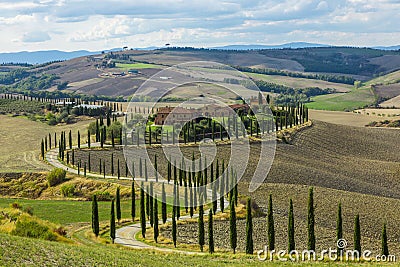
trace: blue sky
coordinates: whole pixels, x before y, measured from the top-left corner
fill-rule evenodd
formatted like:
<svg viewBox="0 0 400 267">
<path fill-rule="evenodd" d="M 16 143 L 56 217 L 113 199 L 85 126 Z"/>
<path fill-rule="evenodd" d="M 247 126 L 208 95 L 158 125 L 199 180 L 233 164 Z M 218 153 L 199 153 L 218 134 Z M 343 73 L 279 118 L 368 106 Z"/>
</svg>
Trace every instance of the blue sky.
<svg viewBox="0 0 400 267">
<path fill-rule="evenodd" d="M 25 50 L 29 51 L 55 49 L 68 51 L 84 49 L 89 50 L 100 50 L 124 46 L 135 47 L 161 46 L 167 43 L 177 46 L 210 47 L 232 44 L 278 44 L 301 41 L 337 45 L 364 46 L 400 45 L 400 29 L 399 24 L 400 0 L 340 0 L 336 1 L 312 0 L 217 1 L 205 0 L 199 1 L 171 0 L 107 0 L 103 1 L 85 0 L 37 0 L 33 1 L 19 0 L 0 0 L 0 52 L 20 51 Z"/>
</svg>

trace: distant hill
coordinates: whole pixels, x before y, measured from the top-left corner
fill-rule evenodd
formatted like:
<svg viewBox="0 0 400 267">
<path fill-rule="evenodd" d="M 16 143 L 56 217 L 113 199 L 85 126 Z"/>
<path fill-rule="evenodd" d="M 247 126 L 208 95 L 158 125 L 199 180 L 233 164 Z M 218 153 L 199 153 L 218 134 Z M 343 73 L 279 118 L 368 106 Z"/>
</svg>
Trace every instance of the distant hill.
<svg viewBox="0 0 400 267">
<path fill-rule="evenodd" d="M 250 45 L 252 44 L 246 45 L 230 45 L 218 47 L 213 47 L 210 49 L 229 50 L 252 50 L 273 49 L 282 49 L 291 48 L 295 49 L 298 48 L 319 47 L 330 47 L 330 45 L 302 42 L 290 42 L 292 43 L 288 43 L 279 45 Z"/>
<path fill-rule="evenodd" d="M 375 49 L 386 50 L 400 50 L 400 45 L 396 45 L 398 46 L 380 46 L 374 47 Z"/>
<path fill-rule="evenodd" d="M 30 52 L 26 51 L 18 52 L 4 53 L 0 53 L 0 63 L 22 63 L 35 64 L 39 64 L 47 62 L 72 59 L 78 57 L 96 54 L 99 52 L 92 52 L 84 50 L 69 52 L 60 51 L 56 50 L 50 50 L 48 51 L 40 51 Z"/>
</svg>

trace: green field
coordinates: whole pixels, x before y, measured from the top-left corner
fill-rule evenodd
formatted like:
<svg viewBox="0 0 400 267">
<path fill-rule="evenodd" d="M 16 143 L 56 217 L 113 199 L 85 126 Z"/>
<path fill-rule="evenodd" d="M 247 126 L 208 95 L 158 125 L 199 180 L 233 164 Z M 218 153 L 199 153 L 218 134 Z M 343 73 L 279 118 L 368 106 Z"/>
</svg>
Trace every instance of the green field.
<svg viewBox="0 0 400 267">
<path fill-rule="evenodd" d="M 29 206 L 33 208 L 33 214 L 42 219 L 55 223 L 64 225 L 67 224 L 81 222 L 91 222 L 91 201 L 80 201 L 58 200 L 39 200 L 17 199 L 8 199 L 0 198 L 0 207 L 9 207 L 10 204 L 16 202 L 25 207 Z M 99 215 L 100 221 L 105 221 L 109 220 L 110 202 L 98 201 L 99 211 Z M 122 218 L 130 218 L 130 201 L 121 201 Z M 139 202 L 137 199 L 137 214 L 139 214 Z"/>
<path fill-rule="evenodd" d="M 286 86 L 296 88 L 301 88 L 318 87 L 322 89 L 326 89 L 329 88 L 334 89 L 338 92 L 347 92 L 355 88 L 351 85 L 344 84 L 329 82 L 315 79 L 297 78 L 286 76 L 273 75 L 269 75 L 254 73 L 246 73 L 245 74 L 252 78 L 269 82 Z"/>
<path fill-rule="evenodd" d="M 126 63 L 117 63 L 116 66 L 118 68 L 126 71 L 130 69 L 142 69 L 155 68 L 159 69 L 163 66 L 153 64 L 143 63 L 130 63 L 132 64 Z"/>
<path fill-rule="evenodd" d="M 206 253 L 199 255 L 192 255 L 157 252 L 149 250 L 134 250 L 122 249 L 117 246 L 106 246 L 98 244 L 94 244 L 89 247 L 85 246 L 72 245 L 32 239 L 12 236 L 4 234 L 0 234 L 0 265 L 5 266 L 25 266 L 29 265 L 38 266 L 162 266 L 219 266 L 307 266 L 382 266 L 382 263 L 360 263 L 338 262 L 321 262 L 317 263 L 307 262 L 294 262 L 266 261 L 262 262 L 258 260 L 256 255 L 251 256 L 242 254 L 233 255 L 229 254 L 218 254 L 210 255 Z"/>
<path fill-rule="evenodd" d="M 307 107 L 311 109 L 324 110 L 339 111 L 352 110 L 366 106 L 374 103 L 375 99 L 374 95 L 370 89 L 365 87 L 359 89 L 355 89 L 348 93 L 344 93 L 332 94 L 317 96 L 312 98 L 312 102 L 306 104 Z"/>
</svg>

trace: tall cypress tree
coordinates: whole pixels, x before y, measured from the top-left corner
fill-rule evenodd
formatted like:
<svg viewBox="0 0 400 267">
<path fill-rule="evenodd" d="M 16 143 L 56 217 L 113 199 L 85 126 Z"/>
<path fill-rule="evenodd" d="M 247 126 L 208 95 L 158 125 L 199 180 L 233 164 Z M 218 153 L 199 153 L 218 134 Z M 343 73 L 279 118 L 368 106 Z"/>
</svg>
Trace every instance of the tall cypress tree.
<svg viewBox="0 0 400 267">
<path fill-rule="evenodd" d="M 231 201 L 230 204 L 230 245 L 234 253 L 236 252 L 237 244 L 237 232 L 236 219 L 236 215 L 235 206 L 233 201 Z"/>
<path fill-rule="evenodd" d="M 92 230 L 96 237 L 99 235 L 99 220 L 98 209 L 97 196 L 95 195 L 93 195 L 92 200 Z"/>
<path fill-rule="evenodd" d="M 315 234 L 314 227 L 315 223 L 314 210 L 313 191 L 313 187 L 312 186 L 309 190 L 308 209 L 308 250 L 316 251 L 315 250 Z"/>
<path fill-rule="evenodd" d="M 146 228 L 146 222 L 145 205 L 145 193 L 143 189 L 143 183 L 140 189 L 140 218 L 142 234 L 142 237 L 145 238 Z"/>
<path fill-rule="evenodd" d="M 153 221 L 154 227 L 153 225 L 154 235 L 154 239 L 157 244 L 157 240 L 159 235 L 158 216 L 158 206 L 157 195 L 154 199 L 154 210 L 153 208 L 154 216 Z"/>
<path fill-rule="evenodd" d="M 290 201 L 289 209 L 288 226 L 288 252 L 295 250 L 295 232 L 294 221 L 293 202 L 291 198 Z"/>
<path fill-rule="evenodd" d="M 165 186 L 163 182 L 162 187 L 162 204 L 161 202 L 162 208 L 162 218 L 163 224 L 165 224 L 167 220 L 167 210 L 166 197 Z"/>
<path fill-rule="evenodd" d="M 204 228 L 204 208 L 202 204 L 200 204 L 199 209 L 198 226 L 198 241 L 200 248 L 201 251 L 203 251 L 203 247 L 205 243 Z"/>
<path fill-rule="evenodd" d="M 41 145 L 41 156 L 43 160 L 45 156 L 44 146 L 44 142 L 42 138 Z"/>
<path fill-rule="evenodd" d="M 213 228 L 213 214 L 211 209 L 209 210 L 208 223 L 208 236 L 209 252 L 210 254 L 214 253 L 214 245 Z"/>
<path fill-rule="evenodd" d="M 80 133 L 78 130 L 78 138 L 77 136 L 78 140 L 78 148 L 80 148 Z"/>
<path fill-rule="evenodd" d="M 272 194 L 270 194 L 269 197 L 269 201 L 267 215 L 267 220 L 268 238 L 268 249 L 271 251 L 275 249 L 275 233 L 274 224 L 273 211 Z"/>
<path fill-rule="evenodd" d="M 147 218 L 150 219 L 150 205 L 149 207 L 150 203 L 149 187 L 147 184 L 146 189 L 146 210 Z"/>
<path fill-rule="evenodd" d="M 132 221 L 134 221 L 136 216 L 136 210 L 135 193 L 135 183 L 136 182 L 132 181 L 131 192 L 131 213 Z"/>
<path fill-rule="evenodd" d="M 172 219 L 172 236 L 174 247 L 176 247 L 177 239 L 177 233 L 176 216 L 176 208 L 177 207 L 173 206 Z"/>
<path fill-rule="evenodd" d="M 88 129 L 87 134 L 87 138 L 88 148 L 92 147 L 91 146 L 90 133 L 90 132 Z"/>
<path fill-rule="evenodd" d="M 119 224 L 121 219 L 121 214 L 120 197 L 120 187 L 117 187 L 116 192 L 116 214 L 118 222 Z"/>
<path fill-rule="evenodd" d="M 340 202 L 339 201 L 338 208 L 337 216 L 336 229 L 336 236 L 337 240 L 339 240 L 343 238 L 343 233 L 342 216 L 342 207 Z M 343 248 L 338 248 L 339 251 L 343 250 Z"/>
<path fill-rule="evenodd" d="M 120 162 L 118 158 L 117 163 L 117 178 L 120 179 Z"/>
<path fill-rule="evenodd" d="M 388 256 L 389 254 L 388 244 L 387 240 L 387 236 L 386 223 L 384 223 L 383 226 L 381 239 L 383 240 L 381 240 L 382 246 L 381 251 L 381 255 Z"/>
<path fill-rule="evenodd" d="M 154 183 L 150 182 L 150 186 L 149 199 L 149 213 L 150 217 L 149 215 L 150 223 L 151 227 L 153 227 L 153 207 L 154 209 L 153 202 L 153 184 Z"/>
<path fill-rule="evenodd" d="M 253 254 L 253 230 L 252 217 L 251 202 L 251 198 L 248 198 L 247 200 L 246 211 L 246 254 Z"/>
<path fill-rule="evenodd" d="M 72 132 L 70 129 L 69 134 L 69 148 L 72 149 Z"/>
<path fill-rule="evenodd" d="M 111 208 L 110 225 L 110 237 L 112 240 L 112 242 L 113 244 L 116 236 L 115 221 L 114 202 L 114 198 L 111 203 Z"/>
<path fill-rule="evenodd" d="M 356 215 L 355 219 L 354 228 L 354 250 L 359 252 L 360 255 L 361 253 L 361 237 L 360 222 L 359 215 Z"/>
<path fill-rule="evenodd" d="M 114 176 L 114 161 L 113 152 L 111 155 L 111 175 Z"/>
</svg>

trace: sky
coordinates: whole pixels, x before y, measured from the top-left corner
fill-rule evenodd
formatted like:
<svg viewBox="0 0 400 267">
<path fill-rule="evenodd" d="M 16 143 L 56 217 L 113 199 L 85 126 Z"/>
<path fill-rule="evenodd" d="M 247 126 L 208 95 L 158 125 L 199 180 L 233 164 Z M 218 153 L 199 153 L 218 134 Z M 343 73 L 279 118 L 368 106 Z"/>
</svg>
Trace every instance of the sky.
<svg viewBox="0 0 400 267">
<path fill-rule="evenodd" d="M 357 46 L 388 46 L 400 44 L 400 29 L 399 24 L 400 0 L 282 0 L 265 0 L 261 1 L 245 0 L 231 1 L 191 0 L 83 0 L 0 0 L 0 52 L 51 50 L 61 50 L 66 51 L 83 50 L 98 51 L 126 46 L 133 48 L 156 46 L 163 46 L 167 43 L 176 46 L 209 47 L 236 44 L 281 44 L 291 42 L 308 42 L 334 45 Z"/>
</svg>

